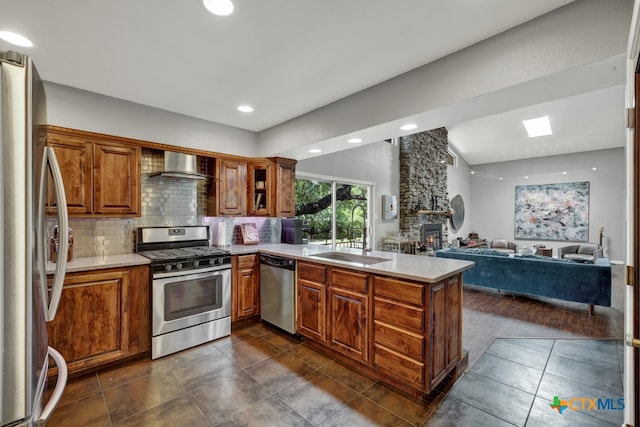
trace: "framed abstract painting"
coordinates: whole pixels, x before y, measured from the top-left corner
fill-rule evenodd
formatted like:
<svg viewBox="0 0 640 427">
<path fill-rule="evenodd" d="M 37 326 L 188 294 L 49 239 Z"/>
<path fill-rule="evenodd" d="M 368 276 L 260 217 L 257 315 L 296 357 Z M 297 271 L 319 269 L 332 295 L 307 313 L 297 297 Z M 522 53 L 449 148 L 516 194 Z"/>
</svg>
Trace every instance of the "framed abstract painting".
<svg viewBox="0 0 640 427">
<path fill-rule="evenodd" d="M 590 182 L 573 182 L 571 183 L 543 184 L 539 185 L 521 185 L 515 187 L 515 199 L 514 238 L 519 239 L 547 240 L 585 242 L 589 240 L 589 212 Z"/>
</svg>

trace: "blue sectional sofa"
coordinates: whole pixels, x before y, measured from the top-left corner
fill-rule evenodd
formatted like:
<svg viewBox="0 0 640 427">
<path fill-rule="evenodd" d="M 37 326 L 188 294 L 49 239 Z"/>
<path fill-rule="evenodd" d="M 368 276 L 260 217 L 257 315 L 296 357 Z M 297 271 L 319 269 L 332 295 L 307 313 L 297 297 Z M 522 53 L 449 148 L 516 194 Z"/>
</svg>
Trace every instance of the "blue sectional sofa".
<svg viewBox="0 0 640 427">
<path fill-rule="evenodd" d="M 588 264 L 567 260 L 532 255 L 512 257 L 490 249 L 470 249 L 448 248 L 436 251 L 436 257 L 452 258 L 473 261 L 476 265 L 462 274 L 464 283 L 524 294 L 547 297 L 588 304 L 590 314 L 593 310 L 593 305 L 611 306 L 611 267 L 607 258 L 599 258 L 595 264 Z"/>
</svg>

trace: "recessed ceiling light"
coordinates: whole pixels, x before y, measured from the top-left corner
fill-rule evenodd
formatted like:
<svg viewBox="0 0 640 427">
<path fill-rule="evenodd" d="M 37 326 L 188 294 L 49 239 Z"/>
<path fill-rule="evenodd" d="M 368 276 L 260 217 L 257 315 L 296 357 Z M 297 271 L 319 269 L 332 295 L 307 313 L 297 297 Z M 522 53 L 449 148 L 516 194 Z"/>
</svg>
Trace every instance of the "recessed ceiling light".
<svg viewBox="0 0 640 427">
<path fill-rule="evenodd" d="M 418 126 L 415 124 L 406 124 L 400 127 L 400 129 L 404 131 L 412 130 L 417 128 Z"/>
<path fill-rule="evenodd" d="M 358 143 L 362 142 L 362 139 L 360 138 L 352 138 L 346 141 L 349 143 Z"/>
<path fill-rule="evenodd" d="M 475 174 L 475 171 L 471 170 L 473 171 L 470 171 L 471 174 Z"/>
<path fill-rule="evenodd" d="M 568 173 L 565 171 L 563 171 L 562 174 L 565 175 Z"/>
<path fill-rule="evenodd" d="M 537 118 L 528 120 L 523 120 L 523 123 L 530 138 L 538 137 L 540 136 L 551 135 L 552 131 L 550 125 L 549 117 L 547 116 Z"/>
<path fill-rule="evenodd" d="M 525 180 L 526 179 L 530 178 L 528 176 L 524 176 Z"/>
<path fill-rule="evenodd" d="M 499 180 L 503 180 L 504 178 L 503 177 L 499 177 Z"/>
<path fill-rule="evenodd" d="M 220 16 L 226 16 L 231 14 L 234 10 L 234 6 L 231 0 L 203 0 L 203 3 L 206 9 L 213 14 Z"/>
<path fill-rule="evenodd" d="M 19 34 L 13 32 L 7 31 L 0 31 L 0 38 L 10 43 L 18 46 L 27 47 L 32 47 L 33 43 L 25 37 Z"/>
<path fill-rule="evenodd" d="M 320 153 L 323 151 L 320 149 L 315 148 L 313 149 L 308 150 L 309 153 Z"/>
<path fill-rule="evenodd" d="M 592 170 L 595 171 L 597 170 L 597 167 L 592 167 Z"/>
<path fill-rule="evenodd" d="M 245 113 L 249 113 L 254 111 L 253 107 L 246 105 L 241 105 L 237 107 L 238 111 L 244 112 Z"/>
</svg>

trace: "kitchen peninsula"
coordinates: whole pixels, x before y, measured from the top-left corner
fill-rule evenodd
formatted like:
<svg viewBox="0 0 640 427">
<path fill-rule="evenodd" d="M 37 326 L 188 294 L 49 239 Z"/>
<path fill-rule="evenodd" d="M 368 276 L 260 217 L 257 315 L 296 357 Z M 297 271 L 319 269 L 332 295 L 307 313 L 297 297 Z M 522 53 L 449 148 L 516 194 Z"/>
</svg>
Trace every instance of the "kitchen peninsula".
<svg viewBox="0 0 640 427">
<path fill-rule="evenodd" d="M 467 359 L 462 350 L 462 272 L 472 267 L 473 262 L 448 262 L 457 260 L 383 252 L 370 252 L 363 256 L 361 251 L 341 249 L 332 253 L 328 247 L 309 245 L 262 244 L 255 246 L 234 246 L 230 249 L 235 256 L 259 252 L 297 259 L 297 321 L 298 331 L 310 346 L 334 357 L 343 363 L 415 396 L 422 397 L 429 394 L 449 374 L 456 376 L 466 367 Z"/>
<path fill-rule="evenodd" d="M 230 249 L 234 258 L 257 260 L 256 254 L 263 253 L 297 259 L 297 329 L 310 347 L 336 358 L 344 364 L 417 397 L 428 395 L 448 375 L 456 376 L 466 368 L 467 359 L 462 350 L 462 272 L 475 265 L 468 261 L 375 251 L 363 256 L 361 250 L 340 249 L 332 252 L 329 246 L 263 243 L 256 245 L 233 245 Z M 106 363 L 146 353 L 149 348 L 149 334 L 137 334 L 149 329 L 149 301 L 145 297 L 149 291 L 148 259 L 135 254 L 104 257 L 78 258 L 68 264 L 70 275 L 62 305 L 67 307 L 50 327 L 50 335 L 72 358 L 71 368 L 79 372 Z M 89 296 L 105 310 L 109 307 L 110 321 L 96 329 L 96 322 L 89 323 L 83 336 L 86 343 L 99 342 L 110 349 L 96 358 L 92 348 L 79 347 L 78 342 L 65 341 L 71 318 L 82 318 L 89 305 L 81 303 Z M 235 289 L 235 296 L 241 313 L 253 318 L 259 311 L 259 301 L 252 292 Z M 246 266 L 239 262 L 234 273 L 246 277 L 241 286 L 253 284 L 259 288 L 256 265 Z M 126 317 L 121 318 L 118 307 L 127 307 Z M 55 264 L 49 263 L 47 271 L 51 273 Z"/>
</svg>

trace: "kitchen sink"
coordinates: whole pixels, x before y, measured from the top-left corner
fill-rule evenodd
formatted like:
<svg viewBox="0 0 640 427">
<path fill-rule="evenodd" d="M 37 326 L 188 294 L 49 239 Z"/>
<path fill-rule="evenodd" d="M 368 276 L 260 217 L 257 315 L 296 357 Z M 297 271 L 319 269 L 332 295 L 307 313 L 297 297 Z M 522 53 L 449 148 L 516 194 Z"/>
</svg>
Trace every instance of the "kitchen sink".
<svg viewBox="0 0 640 427">
<path fill-rule="evenodd" d="M 328 252 L 326 253 L 315 254 L 311 256 L 313 256 L 335 260 L 356 263 L 368 265 L 388 261 L 391 259 L 362 255 L 340 252 Z"/>
</svg>

